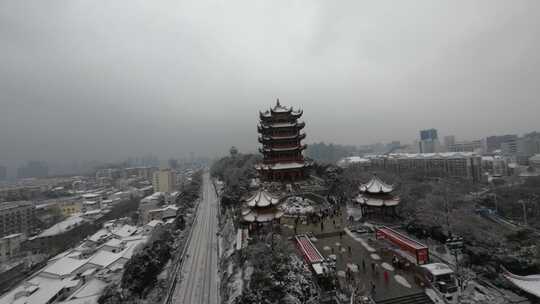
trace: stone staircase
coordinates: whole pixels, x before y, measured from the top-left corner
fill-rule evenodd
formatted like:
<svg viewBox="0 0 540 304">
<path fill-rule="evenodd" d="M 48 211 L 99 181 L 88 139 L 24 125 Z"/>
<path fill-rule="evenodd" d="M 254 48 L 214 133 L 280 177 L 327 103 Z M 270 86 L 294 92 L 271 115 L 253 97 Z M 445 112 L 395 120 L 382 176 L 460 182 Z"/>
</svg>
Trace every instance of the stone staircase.
<svg viewBox="0 0 540 304">
<path fill-rule="evenodd" d="M 376 304 L 434 304 L 432 300 L 423 292 L 415 294 L 388 299 L 375 301 Z"/>
</svg>

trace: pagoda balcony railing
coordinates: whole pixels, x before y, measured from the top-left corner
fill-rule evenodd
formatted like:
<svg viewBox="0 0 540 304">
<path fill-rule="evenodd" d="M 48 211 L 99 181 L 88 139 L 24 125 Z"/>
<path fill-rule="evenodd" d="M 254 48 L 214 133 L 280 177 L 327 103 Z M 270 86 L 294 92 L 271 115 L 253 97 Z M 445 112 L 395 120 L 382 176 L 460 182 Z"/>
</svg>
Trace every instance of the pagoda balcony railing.
<svg viewBox="0 0 540 304">
<path fill-rule="evenodd" d="M 263 153 L 276 152 L 274 153 L 287 152 L 300 150 L 303 150 L 307 148 L 307 145 L 303 144 L 305 145 L 298 145 L 282 147 L 263 147 L 259 148 L 259 152 Z"/>
<path fill-rule="evenodd" d="M 270 124 L 264 124 L 264 122 L 261 122 L 257 127 L 258 132 L 261 133 L 266 130 L 271 129 L 295 129 L 299 130 L 304 128 L 305 126 L 305 122 L 284 123 Z"/>
<path fill-rule="evenodd" d="M 287 158 L 271 158 L 265 159 L 264 158 L 263 163 L 267 164 L 271 164 L 287 162 L 303 162 L 305 158 L 301 157 L 289 157 Z"/>
<path fill-rule="evenodd" d="M 273 141 L 292 140 L 302 140 L 306 138 L 306 133 L 300 133 L 302 134 L 290 135 L 263 135 L 258 137 L 259 144 L 260 143 L 267 143 Z"/>
</svg>

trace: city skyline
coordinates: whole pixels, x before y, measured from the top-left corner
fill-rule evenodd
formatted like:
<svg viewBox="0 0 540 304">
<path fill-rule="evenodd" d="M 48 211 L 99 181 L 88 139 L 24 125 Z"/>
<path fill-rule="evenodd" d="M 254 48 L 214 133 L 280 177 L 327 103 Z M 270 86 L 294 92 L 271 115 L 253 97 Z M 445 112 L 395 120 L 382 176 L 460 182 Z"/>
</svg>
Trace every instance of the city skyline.
<svg viewBox="0 0 540 304">
<path fill-rule="evenodd" d="M 538 129 L 540 62 L 540 2 L 524 1 L 517 5 L 503 1 L 475 1 L 461 4 L 429 1 L 397 4 L 346 2 L 339 5 L 321 2 L 299 2 L 293 5 L 283 2 L 254 3 L 247 1 L 224 5 L 219 2 L 111 3 L 106 4 L 74 2 L 67 6 L 62 2 L 34 3 L 30 8 L 17 1 L 2 1 L 0 42 L 5 46 L 1 60 L 0 87 L 2 94 L 0 164 L 31 160 L 60 161 L 121 159 L 127 156 L 154 153 L 163 158 L 192 152 L 209 156 L 221 155 L 233 144 L 243 151 L 256 149 L 253 114 L 279 98 L 286 104 L 305 109 L 305 119 L 310 121 L 308 142 L 333 142 L 343 144 L 357 144 L 396 140 L 407 142 L 416 138 L 419 129 L 435 127 L 443 134 L 453 134 L 461 138 L 530 132 Z M 126 13 L 137 18 L 124 18 Z"/>
</svg>

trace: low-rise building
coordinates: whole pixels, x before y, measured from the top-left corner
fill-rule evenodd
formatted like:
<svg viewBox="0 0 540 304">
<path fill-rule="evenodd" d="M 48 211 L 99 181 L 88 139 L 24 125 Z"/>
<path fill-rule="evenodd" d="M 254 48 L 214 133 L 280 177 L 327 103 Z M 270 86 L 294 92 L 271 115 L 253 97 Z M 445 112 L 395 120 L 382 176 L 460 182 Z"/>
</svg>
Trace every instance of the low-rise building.
<svg viewBox="0 0 540 304">
<path fill-rule="evenodd" d="M 0 203 L 0 237 L 16 233 L 21 233 L 30 234 L 34 228 L 35 206 L 32 202 L 26 201 L 18 201 L 16 202 L 10 202 Z"/>
<path fill-rule="evenodd" d="M 384 155 L 377 155 L 367 156 L 371 159 L 372 168 L 390 170 L 399 174 L 409 171 L 417 171 L 428 176 L 441 177 L 454 177 L 466 179 L 476 182 L 482 181 L 481 157 L 471 152 L 457 152 L 455 153 L 449 152 L 447 153 L 420 153 L 414 154 L 400 153 Z"/>
<path fill-rule="evenodd" d="M 25 303 L 30 304 L 53 303 L 73 304 L 90 303 L 96 303 L 100 295 L 111 280 L 118 279 L 126 262 L 145 245 L 148 239 L 148 235 L 144 234 L 142 229 L 133 226 L 119 225 L 108 223 L 108 226 L 98 231 L 79 246 L 68 250 L 50 259 L 45 267 L 34 274 L 28 279 L 0 297 L 0 303 L 13 304 Z"/>
<path fill-rule="evenodd" d="M 0 238 L 0 262 L 3 262 L 18 255 L 20 251 L 21 244 L 26 238 L 24 234 L 20 233 L 16 233 Z"/>
<path fill-rule="evenodd" d="M 530 158 L 529 159 L 529 165 L 534 168 L 538 171 L 540 171 L 540 154 L 536 154 Z"/>
</svg>

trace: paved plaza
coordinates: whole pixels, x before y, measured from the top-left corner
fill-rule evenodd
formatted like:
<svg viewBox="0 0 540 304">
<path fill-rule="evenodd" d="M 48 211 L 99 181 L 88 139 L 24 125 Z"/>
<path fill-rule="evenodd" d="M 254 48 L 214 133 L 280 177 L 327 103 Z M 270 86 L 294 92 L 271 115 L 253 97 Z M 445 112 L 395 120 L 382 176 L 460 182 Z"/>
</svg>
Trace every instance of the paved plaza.
<svg viewBox="0 0 540 304">
<path fill-rule="evenodd" d="M 373 233 L 367 233 L 360 235 L 346 231 L 347 221 L 342 213 L 341 215 L 329 216 L 323 221 L 322 230 L 320 223 L 299 223 L 296 229 L 296 234 L 308 233 L 314 236 L 314 244 L 324 257 L 329 258 L 335 257 L 336 270 L 341 286 L 348 288 L 349 284 L 359 289 L 362 294 L 372 294 L 375 301 L 381 301 L 387 299 L 415 294 L 424 292 L 422 288 L 416 284 L 411 270 L 398 269 L 392 266 L 392 260 L 394 256 L 390 251 L 386 249 L 385 244 L 376 240 Z M 288 234 L 294 234 L 294 218 L 283 218 L 282 223 L 285 228 L 284 232 Z M 346 278 L 346 268 L 353 268 L 351 279 Z"/>
</svg>

